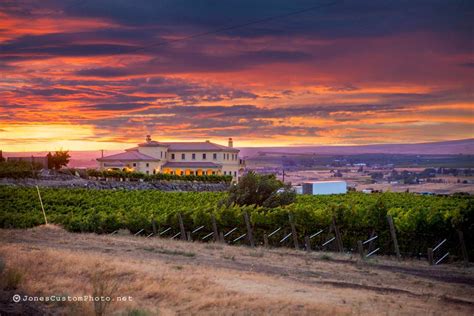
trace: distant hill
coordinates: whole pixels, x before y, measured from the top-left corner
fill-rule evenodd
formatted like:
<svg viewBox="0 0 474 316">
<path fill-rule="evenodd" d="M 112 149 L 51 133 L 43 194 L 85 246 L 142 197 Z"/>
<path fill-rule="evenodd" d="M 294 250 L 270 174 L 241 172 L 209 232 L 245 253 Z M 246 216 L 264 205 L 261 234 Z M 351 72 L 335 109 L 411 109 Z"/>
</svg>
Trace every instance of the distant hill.
<svg viewBox="0 0 474 316">
<path fill-rule="evenodd" d="M 241 156 L 253 157 L 262 154 L 283 154 L 287 155 L 302 154 L 340 155 L 363 154 L 369 153 L 378 154 L 382 153 L 393 154 L 437 155 L 442 154 L 446 155 L 469 154 L 474 155 L 474 138 L 471 139 L 427 143 L 409 144 L 384 144 L 356 146 L 306 146 L 284 147 L 247 147 L 239 148 L 241 151 Z M 96 159 L 100 157 L 101 152 L 97 150 L 95 151 L 70 151 L 71 157 L 70 167 L 80 167 L 93 168 L 97 167 Z M 3 152 L 3 157 L 16 156 L 44 156 L 48 152 Z M 104 152 L 104 155 L 109 155 L 121 152 L 120 150 L 109 150 Z"/>
<path fill-rule="evenodd" d="M 474 154 L 474 138 L 469 139 L 438 142 L 423 143 L 411 144 L 382 144 L 354 146 L 306 146 L 284 147 L 249 147 L 241 148 L 241 156 L 253 157 L 262 154 L 266 154 L 279 153 L 287 155 L 302 154 L 323 154 L 340 155 L 363 154 L 399 154 L 432 155 L 446 154 L 446 155 L 469 154 Z"/>
</svg>

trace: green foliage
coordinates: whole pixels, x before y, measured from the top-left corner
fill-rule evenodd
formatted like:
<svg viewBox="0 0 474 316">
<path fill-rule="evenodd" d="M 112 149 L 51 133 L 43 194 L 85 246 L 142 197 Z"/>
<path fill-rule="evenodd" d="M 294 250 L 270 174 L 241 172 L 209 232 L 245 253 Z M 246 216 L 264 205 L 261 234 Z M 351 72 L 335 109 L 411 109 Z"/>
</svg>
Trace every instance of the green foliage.
<svg viewBox="0 0 474 316">
<path fill-rule="evenodd" d="M 19 178 L 36 177 L 39 169 L 41 168 L 39 165 L 24 161 L 2 161 L 0 164 L 0 178 Z"/>
<path fill-rule="evenodd" d="M 215 216 L 219 229 L 226 231 L 238 226 L 240 232 L 245 232 L 245 225 L 242 214 L 247 211 L 254 227 L 255 240 L 262 241 L 264 233 L 268 233 L 278 227 L 282 227 L 281 234 L 289 232 L 288 214 L 292 213 L 300 239 L 321 229 L 325 229 L 324 233 L 312 240 L 319 245 L 328 235 L 328 229 L 334 215 L 341 232 L 344 246 L 349 249 L 356 248 L 357 240 L 366 240 L 374 230 L 378 234 L 377 245 L 382 247 L 381 253 L 388 253 L 392 251 L 389 231 L 386 216 L 391 215 L 394 220 L 401 250 L 405 253 L 425 253 L 427 247 L 433 247 L 440 238 L 449 238 L 450 241 L 457 242 L 456 228 L 463 230 L 467 246 L 474 244 L 474 197 L 469 195 L 437 196 L 426 196 L 404 193 L 365 194 L 354 192 L 343 195 L 314 196 L 308 195 L 298 195 L 295 202 L 289 205 L 270 208 L 263 206 L 230 204 L 221 203 L 228 200 L 228 194 L 221 192 L 165 192 L 153 190 L 99 190 L 77 189 L 50 189 L 42 188 L 41 193 L 49 222 L 59 224 L 72 232 L 85 232 L 110 233 L 119 229 L 128 229 L 134 233 L 144 228 L 144 233 L 151 233 L 153 219 L 161 230 L 172 225 L 174 234 L 178 231 L 178 213 L 182 214 L 186 229 L 192 229 L 205 224 L 205 228 L 193 237 L 200 238 L 211 231 L 211 215 Z M 44 223 L 36 189 L 0 186 L 0 228 L 24 228 L 36 226 Z M 474 249 L 469 247 L 470 258 L 474 258 Z"/>
<path fill-rule="evenodd" d="M 273 208 L 293 203 L 296 198 L 296 193 L 291 188 L 291 187 L 276 179 L 275 174 L 267 175 L 261 175 L 254 172 L 249 172 L 242 177 L 238 183 L 230 188 L 229 192 L 228 205 L 234 204 L 241 205 L 248 205 L 263 206 L 267 208 Z"/>
<path fill-rule="evenodd" d="M 18 268 L 12 267 L 10 267 L 3 271 L 1 275 L 3 280 L 2 285 L 4 290 L 16 290 L 24 279 L 24 275 L 22 271 L 21 272 Z"/>
<path fill-rule="evenodd" d="M 65 166 L 69 163 L 70 159 L 70 156 L 68 151 L 64 151 L 60 150 L 61 151 L 57 151 L 53 154 L 52 155 L 50 151 L 47 155 L 48 163 L 48 168 L 57 170 L 61 169 L 61 167 Z"/>
<path fill-rule="evenodd" d="M 232 176 L 228 175 L 181 175 L 176 175 L 160 173 L 155 174 L 151 175 L 147 175 L 143 173 L 136 172 L 132 172 L 116 170 L 106 171 L 107 170 L 102 171 L 94 169 L 87 169 L 87 176 L 95 178 L 108 178 L 117 180 L 124 179 L 122 180 L 136 181 L 140 180 L 147 181 L 159 181 L 163 180 L 168 181 L 180 180 L 185 181 L 196 181 L 214 183 L 218 183 L 222 182 L 229 183 L 232 181 Z"/>
</svg>

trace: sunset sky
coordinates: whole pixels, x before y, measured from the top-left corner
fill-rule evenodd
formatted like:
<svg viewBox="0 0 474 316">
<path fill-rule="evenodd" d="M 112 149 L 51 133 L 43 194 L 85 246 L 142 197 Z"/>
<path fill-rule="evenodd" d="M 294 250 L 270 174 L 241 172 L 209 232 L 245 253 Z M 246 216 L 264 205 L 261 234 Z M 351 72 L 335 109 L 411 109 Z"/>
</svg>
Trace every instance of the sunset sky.
<svg viewBox="0 0 474 316">
<path fill-rule="evenodd" d="M 387 143 L 410 143 L 470 138 L 474 136 L 473 83 L 474 79 L 473 37 L 474 1 L 255 1 L 105 0 L 0 0 L 0 149 L 10 151 L 122 149 L 142 140 L 148 133 L 156 140 L 211 140 L 222 143 L 232 136 L 236 146 L 324 145 Z"/>
</svg>

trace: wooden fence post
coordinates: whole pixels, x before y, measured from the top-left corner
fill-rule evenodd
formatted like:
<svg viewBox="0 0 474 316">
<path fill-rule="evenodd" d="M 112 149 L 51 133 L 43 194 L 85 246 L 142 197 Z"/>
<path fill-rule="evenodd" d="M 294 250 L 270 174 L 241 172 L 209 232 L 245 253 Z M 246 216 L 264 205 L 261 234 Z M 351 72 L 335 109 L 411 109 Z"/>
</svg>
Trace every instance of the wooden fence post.
<svg viewBox="0 0 474 316">
<path fill-rule="evenodd" d="M 434 258 L 433 257 L 433 250 L 432 248 L 428 248 L 427 252 L 428 260 L 429 264 L 432 265 L 433 265 Z"/>
<path fill-rule="evenodd" d="M 269 248 L 268 234 L 267 236 L 266 232 L 263 236 L 264 243 L 264 247 L 267 248 Z"/>
<path fill-rule="evenodd" d="M 249 217 L 247 212 L 244 212 L 244 219 L 246 224 L 247 230 L 247 234 L 249 242 L 251 247 L 255 247 L 254 239 L 253 238 L 252 229 Z"/>
<path fill-rule="evenodd" d="M 219 241 L 219 235 L 217 227 L 216 218 L 215 220 L 215 216 L 213 213 L 211 216 L 213 232 L 214 241 L 217 242 Z"/>
<path fill-rule="evenodd" d="M 222 230 L 219 234 L 219 238 L 218 241 L 222 243 L 226 243 L 225 242 L 224 232 Z"/>
<path fill-rule="evenodd" d="M 297 233 L 293 218 L 293 216 L 290 212 L 289 215 L 289 220 L 291 228 L 294 245 L 295 249 L 299 249 L 299 246 Z"/>
<path fill-rule="evenodd" d="M 152 222 L 152 226 L 153 234 L 156 235 L 157 231 L 156 222 L 153 218 Z"/>
<path fill-rule="evenodd" d="M 191 232 L 189 231 L 186 233 L 187 241 L 190 241 L 191 243 L 192 239 Z"/>
<path fill-rule="evenodd" d="M 361 259 L 365 260 L 363 259 L 366 259 L 364 257 L 364 253 L 363 244 L 361 240 L 358 240 L 357 244 L 358 248 L 358 251 L 360 255 Z"/>
<path fill-rule="evenodd" d="M 305 248 L 307 252 L 310 252 L 311 250 L 311 244 L 309 236 L 305 236 Z"/>
<path fill-rule="evenodd" d="M 180 234 L 181 240 L 186 240 L 186 233 L 183 220 L 181 214 L 182 213 L 178 213 L 178 216 L 180 228 Z"/>
<path fill-rule="evenodd" d="M 458 235 L 461 248 L 462 256 L 463 254 L 464 266 L 467 267 L 468 267 L 469 263 L 469 260 L 467 251 L 466 246 L 464 241 L 463 232 L 460 230 L 458 230 Z"/>
<path fill-rule="evenodd" d="M 393 218 L 389 215 L 387 215 L 387 218 L 389 225 L 391 236 L 394 245 L 394 249 L 398 260 L 402 259 L 401 258 L 401 256 L 400 252 L 397 238 L 396 233 L 395 227 L 393 222 Z"/>
<path fill-rule="evenodd" d="M 333 227 L 335 232 L 336 242 L 338 249 L 339 252 L 343 252 L 343 245 L 342 240 L 339 229 L 336 224 L 336 219 L 334 215 L 332 219 Z"/>
</svg>

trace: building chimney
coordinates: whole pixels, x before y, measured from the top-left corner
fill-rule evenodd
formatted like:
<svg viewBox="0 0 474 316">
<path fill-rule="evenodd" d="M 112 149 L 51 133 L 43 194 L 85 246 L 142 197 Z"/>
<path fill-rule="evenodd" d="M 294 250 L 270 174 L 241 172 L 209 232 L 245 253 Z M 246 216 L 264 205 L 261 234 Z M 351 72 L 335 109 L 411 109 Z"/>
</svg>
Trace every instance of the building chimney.
<svg viewBox="0 0 474 316">
<path fill-rule="evenodd" d="M 232 138 L 229 138 L 228 141 L 228 147 L 232 147 L 231 148 L 233 147 L 233 142 Z"/>
<path fill-rule="evenodd" d="M 151 135 L 146 135 L 146 142 L 149 143 L 151 142 Z"/>
</svg>

